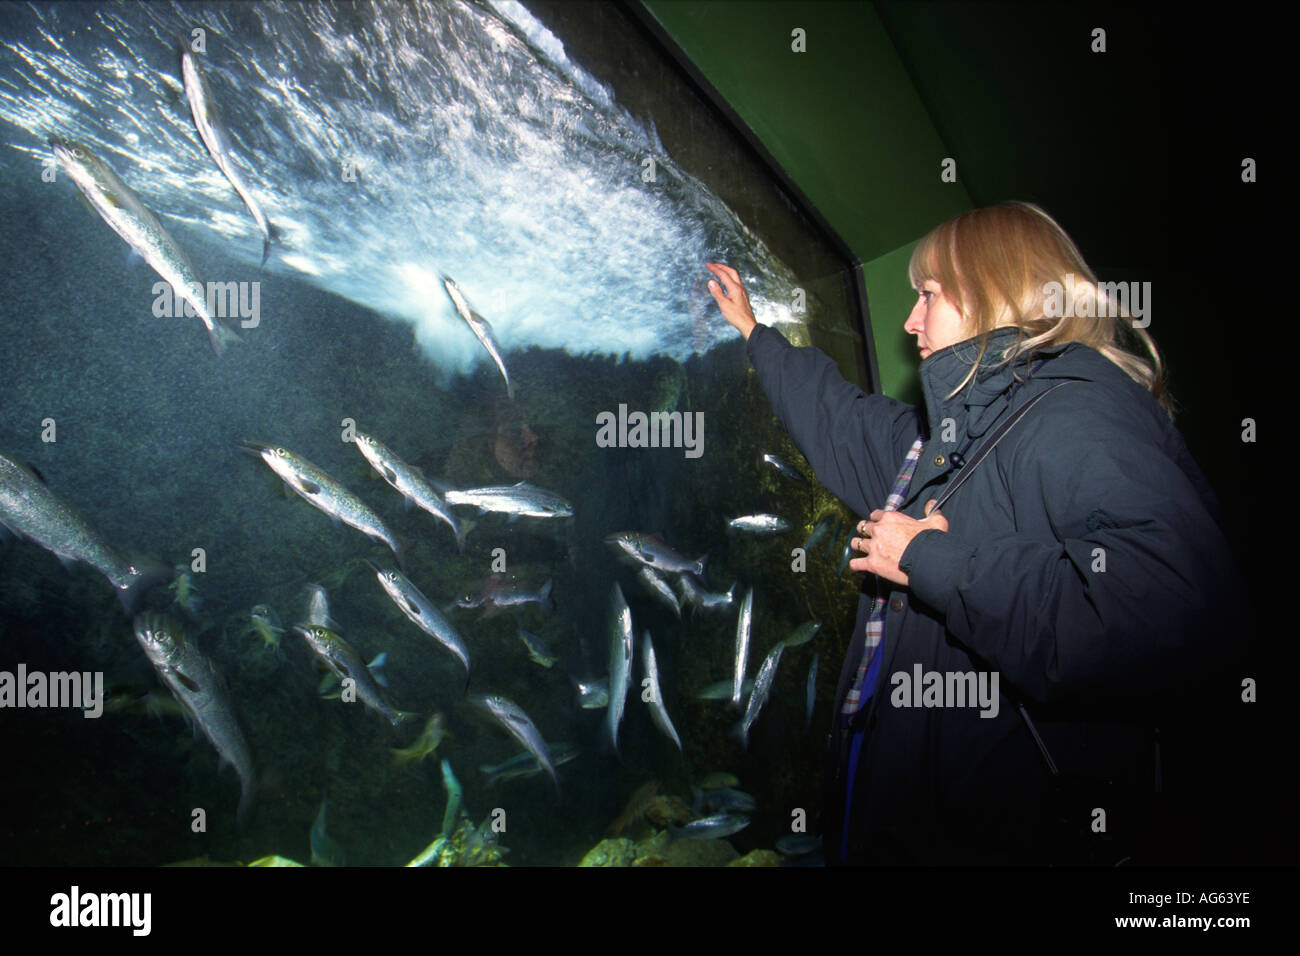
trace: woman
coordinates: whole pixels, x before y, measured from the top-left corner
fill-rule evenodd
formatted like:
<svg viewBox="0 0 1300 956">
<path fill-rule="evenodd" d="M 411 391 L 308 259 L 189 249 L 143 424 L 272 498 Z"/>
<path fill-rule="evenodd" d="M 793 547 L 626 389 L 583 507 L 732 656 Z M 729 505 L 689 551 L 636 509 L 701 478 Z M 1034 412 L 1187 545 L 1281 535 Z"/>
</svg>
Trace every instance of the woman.
<svg viewBox="0 0 1300 956">
<path fill-rule="evenodd" d="M 756 323 L 735 269 L 710 262 L 710 288 L 725 318 L 746 337 L 749 356 L 774 409 L 824 485 L 860 516 L 852 570 L 869 572 L 837 693 L 824 831 L 827 862 L 966 863 L 1149 860 L 1160 772 L 1158 727 L 1179 690 L 1207 672 L 1237 580 L 1212 493 L 1172 422 L 1159 356 L 1147 333 L 1109 307 L 1075 245 L 1057 223 L 1036 205 L 1012 203 L 966 213 L 938 227 L 918 244 L 908 270 L 919 297 L 904 326 L 920 348 L 923 407 L 862 393 L 817 349 L 792 347 L 774 330 Z M 1065 381 L 1020 418 L 981 462 L 979 449 L 1025 404 Z M 1072 313 L 1058 318 L 1051 283 L 1075 282 Z M 929 508 L 967 467 L 966 481 L 937 512 Z"/>
</svg>

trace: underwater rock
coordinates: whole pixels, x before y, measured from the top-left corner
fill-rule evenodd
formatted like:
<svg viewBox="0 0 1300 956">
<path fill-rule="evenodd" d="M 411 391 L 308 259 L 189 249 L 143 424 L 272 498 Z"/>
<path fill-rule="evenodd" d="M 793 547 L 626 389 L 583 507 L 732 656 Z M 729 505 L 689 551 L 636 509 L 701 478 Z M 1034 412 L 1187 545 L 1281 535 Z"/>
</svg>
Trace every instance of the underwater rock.
<svg viewBox="0 0 1300 956">
<path fill-rule="evenodd" d="M 657 780 L 651 780 L 639 787 L 632 795 L 619 815 L 610 825 L 607 832 L 610 836 L 618 837 L 629 827 L 641 821 L 645 814 L 646 810 L 657 796 L 660 784 Z"/>
<path fill-rule="evenodd" d="M 764 849 L 756 849 L 742 857 L 734 860 L 726 865 L 734 867 L 777 867 L 782 865 L 781 857 L 775 851 Z"/>
<path fill-rule="evenodd" d="M 607 838 L 603 840 L 587 854 L 578 865 L 582 867 L 614 867 L 631 866 L 636 856 L 636 846 L 631 840 L 623 838 L 611 839 Z"/>
<path fill-rule="evenodd" d="M 674 838 L 668 830 L 659 830 L 636 845 L 633 866 L 724 866 L 739 858 L 737 851 L 725 840 L 702 840 Z M 670 797 L 663 799 L 676 800 Z"/>
<path fill-rule="evenodd" d="M 303 864 L 278 855 L 270 855 L 258 859 L 248 864 L 249 867 L 303 867 Z M 192 864 L 176 864 L 179 865 L 194 865 Z"/>
<path fill-rule="evenodd" d="M 669 823 L 680 826 L 689 822 L 693 817 L 691 809 L 686 803 L 676 796 L 666 795 L 661 795 L 655 797 L 646 808 L 644 814 L 646 820 L 658 827 L 665 827 Z"/>
<path fill-rule="evenodd" d="M 503 423 L 498 426 L 493 447 L 493 455 L 498 464 L 509 476 L 523 480 L 534 477 L 536 473 L 536 449 L 538 438 L 535 432 L 525 424 L 517 426 L 511 424 Z"/>
<path fill-rule="evenodd" d="M 676 839 L 672 841 L 663 854 L 669 865 L 693 867 L 706 866 L 724 866 L 739 858 L 738 852 L 725 840 Z"/>
</svg>

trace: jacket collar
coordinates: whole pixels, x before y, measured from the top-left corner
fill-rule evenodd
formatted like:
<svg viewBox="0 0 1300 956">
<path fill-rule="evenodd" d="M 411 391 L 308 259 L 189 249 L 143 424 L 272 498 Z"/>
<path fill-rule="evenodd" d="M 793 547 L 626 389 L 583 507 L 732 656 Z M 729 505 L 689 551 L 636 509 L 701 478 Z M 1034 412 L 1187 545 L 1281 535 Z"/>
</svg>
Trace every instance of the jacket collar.
<svg viewBox="0 0 1300 956">
<path fill-rule="evenodd" d="M 1062 346 L 1018 356 L 1011 362 L 1004 361 L 1005 352 L 1022 338 L 1020 330 L 1014 327 L 997 328 L 989 335 L 988 346 L 973 380 L 965 385 L 957 396 L 948 397 L 968 374 L 979 353 L 980 338 L 976 336 L 933 353 L 922 362 L 920 375 L 931 436 L 939 432 L 944 419 L 951 418 L 960 426 L 964 421 L 966 434 L 976 439 L 983 434 L 1007 406 L 1010 391 L 1018 379 L 1027 380 L 1031 367 L 1036 371 L 1037 360 L 1060 351 Z"/>
</svg>

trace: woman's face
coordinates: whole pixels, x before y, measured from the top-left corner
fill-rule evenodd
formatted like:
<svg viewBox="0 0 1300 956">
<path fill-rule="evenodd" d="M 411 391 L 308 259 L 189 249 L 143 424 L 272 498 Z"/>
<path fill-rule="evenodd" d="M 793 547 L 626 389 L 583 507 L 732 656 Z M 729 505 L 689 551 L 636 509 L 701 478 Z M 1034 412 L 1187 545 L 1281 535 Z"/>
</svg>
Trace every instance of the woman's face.
<svg viewBox="0 0 1300 956">
<path fill-rule="evenodd" d="M 922 283 L 918 293 L 918 299 L 903 327 L 907 333 L 916 335 L 921 359 L 925 359 L 934 352 L 963 341 L 971 336 L 966 332 L 964 318 L 947 297 L 943 295 L 940 284 L 936 280 L 928 279 Z"/>
</svg>

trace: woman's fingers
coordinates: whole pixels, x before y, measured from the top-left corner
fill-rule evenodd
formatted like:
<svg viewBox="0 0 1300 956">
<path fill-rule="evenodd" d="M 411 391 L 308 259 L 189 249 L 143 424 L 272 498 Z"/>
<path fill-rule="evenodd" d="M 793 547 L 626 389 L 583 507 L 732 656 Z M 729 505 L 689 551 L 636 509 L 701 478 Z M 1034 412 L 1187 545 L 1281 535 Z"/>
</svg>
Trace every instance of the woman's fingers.
<svg viewBox="0 0 1300 956">
<path fill-rule="evenodd" d="M 706 263 L 706 267 L 712 272 L 724 281 L 724 284 L 733 283 L 737 286 L 741 285 L 739 274 L 734 268 L 722 263 Z"/>
<path fill-rule="evenodd" d="M 737 271 L 731 267 L 720 263 L 705 263 L 706 267 L 721 281 L 710 280 L 708 284 L 709 291 L 715 299 L 724 318 L 747 338 L 756 324 L 755 320 Z"/>
</svg>

